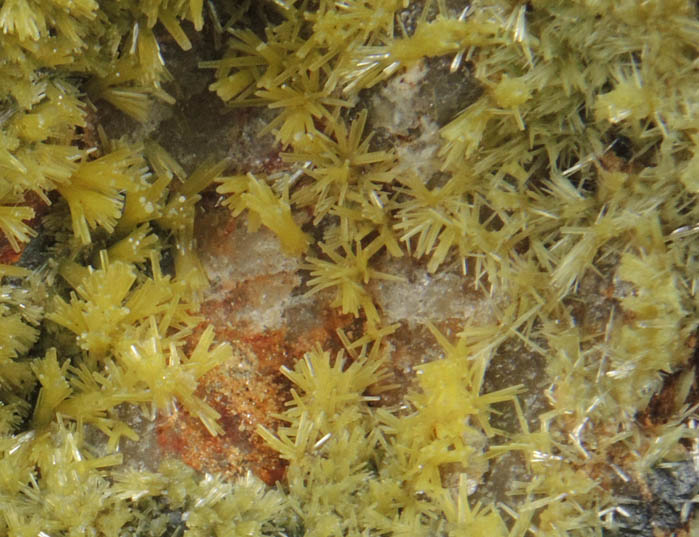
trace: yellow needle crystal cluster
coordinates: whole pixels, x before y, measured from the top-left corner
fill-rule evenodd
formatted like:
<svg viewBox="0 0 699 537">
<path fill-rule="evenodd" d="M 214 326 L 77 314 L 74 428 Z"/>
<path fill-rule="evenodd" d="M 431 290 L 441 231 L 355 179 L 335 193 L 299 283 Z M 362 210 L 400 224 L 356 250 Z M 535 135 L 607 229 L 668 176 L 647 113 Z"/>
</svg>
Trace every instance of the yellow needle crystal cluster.
<svg viewBox="0 0 699 537">
<path fill-rule="evenodd" d="M 699 486 L 695 413 L 699 252 L 699 8 L 690 0 L 473 0 L 235 0 L 0 0 L 0 229 L 5 253 L 0 268 L 0 536 L 404 536 L 546 537 L 611 535 L 631 527 L 634 535 L 655 535 L 689 523 Z M 339 353 L 318 347 L 280 371 L 291 387 L 279 429 L 256 431 L 289 465 L 276 489 L 249 475 L 231 483 L 168 458 L 146 470 L 124 463 L 123 443 L 140 441 L 124 414 L 136 412 L 144 421 L 187 411 L 212 435 L 222 434 L 220 415 L 196 390 L 202 376 L 236 357 L 199 312 L 209 282 L 197 252 L 196 211 L 213 191 L 234 216 L 273 232 L 286 255 L 298 259 L 305 296 L 330 294 L 332 307 L 355 320 L 352 336 L 338 330 Z M 267 109 L 272 119 L 256 134 L 273 136 L 279 169 L 243 171 L 233 159 L 198 158 L 190 173 L 151 136 L 111 138 L 97 119 L 107 108 L 149 125 L 154 107 L 175 104 L 164 49 L 189 51 L 202 35 L 213 42 L 216 56 L 199 61 L 222 108 Z M 413 282 L 409 273 L 392 273 L 399 260 L 422 269 L 427 280 L 447 273 L 492 305 L 492 316 L 422 324 L 440 356 L 415 361 L 402 384 L 393 379 L 396 330 L 377 298 L 382 285 Z M 478 89 L 445 120 L 400 118 L 388 103 L 411 98 L 431 75 Z M 688 468 L 688 489 L 672 493 L 673 528 L 651 510 L 638 520 L 624 491 L 656 472 Z M 487 383 L 491 364 L 513 340 L 538 358 L 549 388 L 539 394 L 520 384 L 493 388 Z M 482 491 L 498 462 L 516 459 L 523 473 L 494 498 Z M 662 419 L 650 419 L 648 409 L 670 376 L 675 387 Z M 545 401 L 545 412 L 527 413 L 531 401 Z M 607 295 L 589 289 L 588 281 L 604 282 Z M 643 498 L 652 503 L 658 489 L 646 485 Z M 380 97 L 397 86 L 404 94 Z"/>
</svg>

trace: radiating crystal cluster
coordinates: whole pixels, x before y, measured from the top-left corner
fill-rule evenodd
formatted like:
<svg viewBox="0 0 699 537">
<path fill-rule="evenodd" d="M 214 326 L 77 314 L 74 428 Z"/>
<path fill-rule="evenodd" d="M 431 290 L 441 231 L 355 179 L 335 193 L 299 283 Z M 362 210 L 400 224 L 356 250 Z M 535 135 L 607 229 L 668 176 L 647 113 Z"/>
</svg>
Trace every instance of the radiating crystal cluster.
<svg viewBox="0 0 699 537">
<path fill-rule="evenodd" d="M 696 407 L 699 151 L 698 17 L 697 4 L 688 0 L 613 1 L 303 0 L 4 0 L 0 10 L 0 536 L 233 535 L 398 535 L 587 536 L 616 532 L 646 537 L 688 528 L 698 490 Z"/>
</svg>

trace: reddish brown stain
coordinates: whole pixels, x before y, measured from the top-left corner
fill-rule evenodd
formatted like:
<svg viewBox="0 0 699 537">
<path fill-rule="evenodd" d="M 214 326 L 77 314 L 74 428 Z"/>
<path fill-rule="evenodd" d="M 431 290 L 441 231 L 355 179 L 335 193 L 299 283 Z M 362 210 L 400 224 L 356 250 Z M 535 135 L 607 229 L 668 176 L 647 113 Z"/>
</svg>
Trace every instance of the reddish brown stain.
<svg viewBox="0 0 699 537">
<path fill-rule="evenodd" d="M 219 424 L 224 433 L 213 437 L 198 420 L 182 409 L 174 416 L 162 420 L 158 428 L 158 441 L 164 451 L 176 456 L 197 470 L 208 472 L 219 472 L 230 478 L 241 475 L 250 470 L 268 484 L 272 485 L 283 477 L 286 464 L 275 451 L 268 447 L 258 432 L 259 425 L 275 432 L 280 422 L 274 416 L 284 411 L 289 395 L 289 382 L 280 372 L 281 365 L 292 367 L 296 360 L 317 345 L 330 349 L 338 328 L 348 327 L 354 320 L 325 305 L 318 307 L 310 321 L 293 323 L 293 313 L 283 327 L 275 330 L 257 330 L 247 321 L 231 322 L 239 311 L 256 300 L 255 293 L 249 291 L 259 285 L 269 285 L 268 278 L 285 278 L 284 273 L 252 279 L 232 286 L 227 293 L 203 304 L 201 312 L 207 320 L 191 338 L 190 347 L 198 340 L 198 335 L 208 323 L 214 327 L 218 340 L 230 342 L 234 350 L 234 358 L 216 368 L 200 379 L 197 394 L 220 414 Z"/>
<path fill-rule="evenodd" d="M 34 192 L 27 192 L 22 203 L 17 204 L 18 206 L 29 207 L 34 210 L 35 216 L 30 220 L 24 221 L 29 227 L 35 230 L 39 229 L 41 219 L 47 212 L 49 205 Z M 12 247 L 2 231 L 0 231 L 0 264 L 7 264 L 14 265 L 20 260 L 26 244 L 20 243 L 20 251 L 15 251 Z"/>
</svg>

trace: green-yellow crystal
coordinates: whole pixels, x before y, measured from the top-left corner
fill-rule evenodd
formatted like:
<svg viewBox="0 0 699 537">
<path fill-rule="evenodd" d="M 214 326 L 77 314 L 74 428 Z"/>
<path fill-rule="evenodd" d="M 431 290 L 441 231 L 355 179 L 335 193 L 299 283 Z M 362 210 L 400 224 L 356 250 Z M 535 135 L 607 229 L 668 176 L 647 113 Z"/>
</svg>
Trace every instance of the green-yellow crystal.
<svg viewBox="0 0 699 537">
<path fill-rule="evenodd" d="M 41 263 L 0 266 L 0 536 L 283 535 L 334 536 L 592 536 L 618 527 L 610 515 L 621 500 L 604 483 L 598 469 L 640 479 L 655 466 L 689 458 L 682 442 L 697 442 L 685 401 L 694 374 L 688 366 L 698 323 L 699 118 L 699 12 L 691 0 L 474 1 L 457 9 L 443 0 L 246 1 L 160 0 L 3 0 L 0 5 L 0 234 L 15 253 L 50 233 Z M 216 475 L 198 475 L 179 461 L 163 460 L 155 472 L 123 466 L 122 441 L 139 437 L 120 416 L 124 408 L 139 409 L 147 419 L 182 406 L 214 436 L 222 431 L 218 413 L 196 393 L 198 378 L 233 357 L 229 343 L 217 341 L 197 312 L 208 281 L 196 252 L 195 215 L 203 193 L 214 184 L 235 217 L 244 213 L 250 228 L 267 227 L 309 274 L 306 292 L 334 291 L 333 307 L 358 319 L 364 333 L 339 337 L 349 356 L 317 348 L 281 371 L 292 385 L 280 429 L 257 431 L 289 464 L 284 482 L 272 489 L 250 475 L 231 483 Z M 231 107 L 267 106 L 274 118 L 258 134 L 271 133 L 280 148 L 284 174 L 227 175 L 232 161 L 201 158 L 191 175 L 155 140 L 109 139 L 101 128 L 89 138 L 95 112 L 108 105 L 144 124 L 150 121 L 153 107 L 176 103 L 164 88 L 173 77 L 162 55 L 166 46 L 191 50 L 198 31 L 225 46 L 199 66 L 215 73 L 208 89 Z M 441 352 L 412 369 L 399 405 L 382 404 L 382 394 L 391 390 L 389 337 L 395 330 L 374 298 L 377 284 L 402 280 L 385 270 L 386 259 L 403 257 L 425 266 L 426 275 L 455 274 L 497 302 L 493 319 L 467 323 L 449 335 L 426 323 Z M 482 92 L 434 131 L 433 176 L 424 176 L 381 136 L 369 102 L 384 84 L 437 60 L 446 60 L 453 76 L 467 65 Z M 511 339 L 542 357 L 549 382 L 546 411 L 530 424 L 522 409 L 523 386 L 489 390 L 484 379 L 497 352 Z M 585 278 L 598 272 L 620 291 L 606 317 L 593 332 L 580 320 L 575 305 L 585 300 Z M 527 478 L 510 484 L 508 502 L 473 496 L 494 464 L 508 455 L 521 458 Z M 636 419 L 662 387 L 663 374 L 684 374 L 673 413 L 665 422 L 647 428 Z M 502 414 L 512 415 L 517 430 L 502 430 L 490 422 Z M 49 205 L 42 225 L 33 222 L 39 207 Z M 609 462 L 623 452 L 624 470 Z M 164 256 L 171 257 L 173 269 L 164 274 Z"/>
</svg>

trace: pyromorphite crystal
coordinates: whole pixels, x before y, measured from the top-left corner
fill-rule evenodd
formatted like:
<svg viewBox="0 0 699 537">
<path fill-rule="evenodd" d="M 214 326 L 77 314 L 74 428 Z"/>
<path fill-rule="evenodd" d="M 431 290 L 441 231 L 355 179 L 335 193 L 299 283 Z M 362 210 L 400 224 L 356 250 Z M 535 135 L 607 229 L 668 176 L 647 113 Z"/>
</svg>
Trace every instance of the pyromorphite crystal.
<svg viewBox="0 0 699 537">
<path fill-rule="evenodd" d="M 475 1 L 347 0 L 232 2 L 192 0 L 5 0 L 0 6 L 0 515 L 0 536 L 233 535 L 465 535 L 579 537 L 626 530 L 643 537 L 677 531 L 692 515 L 699 473 L 688 461 L 696 459 L 695 382 L 698 258 L 698 4 L 688 0 Z M 155 455 L 158 440 L 201 470 Z M 436 113 L 442 87 L 450 90 L 449 118 Z"/>
</svg>

